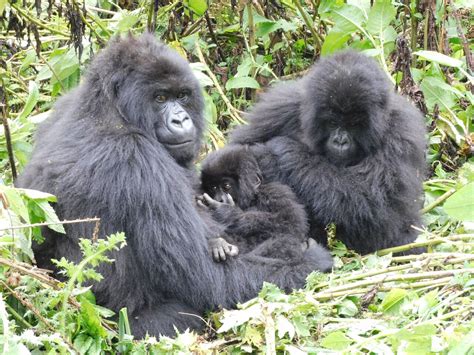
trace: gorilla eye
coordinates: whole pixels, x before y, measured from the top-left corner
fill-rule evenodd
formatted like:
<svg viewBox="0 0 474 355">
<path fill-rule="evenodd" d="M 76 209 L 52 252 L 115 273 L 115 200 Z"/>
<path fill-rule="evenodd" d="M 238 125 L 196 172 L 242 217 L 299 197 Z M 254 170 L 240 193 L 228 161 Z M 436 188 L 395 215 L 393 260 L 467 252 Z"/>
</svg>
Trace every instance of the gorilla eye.
<svg viewBox="0 0 474 355">
<path fill-rule="evenodd" d="M 217 191 L 217 186 L 213 185 L 212 187 L 211 185 L 211 190 L 213 191 Z"/>
<path fill-rule="evenodd" d="M 167 101 L 167 97 L 165 95 L 161 94 L 160 94 L 156 96 L 156 101 L 159 103 L 163 103 Z"/>
<path fill-rule="evenodd" d="M 232 186 L 228 183 L 224 183 L 223 186 L 224 191 L 226 191 L 226 192 L 231 190 Z"/>
<path fill-rule="evenodd" d="M 179 93 L 178 92 L 177 98 L 180 99 L 187 99 L 188 95 L 188 93 L 184 91 Z"/>
</svg>

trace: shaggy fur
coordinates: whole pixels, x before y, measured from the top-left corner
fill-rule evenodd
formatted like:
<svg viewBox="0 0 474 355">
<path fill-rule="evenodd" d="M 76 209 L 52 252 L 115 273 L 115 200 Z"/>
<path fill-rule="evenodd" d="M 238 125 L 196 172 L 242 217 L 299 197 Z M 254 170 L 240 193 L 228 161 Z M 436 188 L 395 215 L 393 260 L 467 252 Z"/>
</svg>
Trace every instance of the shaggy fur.
<svg viewBox="0 0 474 355">
<path fill-rule="evenodd" d="M 113 40 L 94 60 L 82 85 L 58 101 L 52 116 L 39 128 L 32 159 L 18 180 L 18 186 L 46 191 L 59 197 L 55 209 L 61 220 L 99 216 L 101 220 L 100 237 L 120 231 L 125 231 L 128 246 L 112 255 L 115 263 L 99 267 L 104 279 L 93 287 L 99 304 L 117 311 L 124 306 L 128 309 L 133 333 L 140 338 L 144 333 L 174 335 L 173 325 L 182 330 L 189 327 L 197 329 L 204 325 L 198 317 L 180 312 L 202 315 L 204 311 L 214 309 L 218 306 L 231 307 L 257 295 L 264 281 L 273 282 L 286 289 L 303 287 L 306 275 L 318 268 L 318 252 L 310 247 L 297 265 L 289 265 L 282 261 L 261 257 L 250 253 L 223 263 L 214 263 L 209 256 L 207 238 L 221 234 L 223 228 L 213 221 L 210 216 L 196 209 L 193 172 L 190 168 L 200 145 L 204 121 L 202 115 L 203 101 L 200 88 L 186 61 L 179 55 L 154 39 L 151 34 L 137 38 L 131 37 Z M 49 259 L 63 257 L 76 262 L 81 258 L 77 238 L 92 236 L 92 224 L 66 224 L 67 237 L 45 229 L 46 243 L 34 246 L 39 267 L 54 268 Z M 185 92 L 188 96 L 176 95 L 182 103 L 176 106 L 185 110 L 193 125 L 194 142 L 178 149 L 160 141 L 169 113 L 161 103 L 159 93 L 163 90 L 170 92 Z"/>
<path fill-rule="evenodd" d="M 213 211 L 214 218 L 226 226 L 225 232 L 229 235 L 226 240 L 238 246 L 240 253 L 247 253 L 259 247 L 263 256 L 283 259 L 292 262 L 300 260 L 308 240 L 308 226 L 306 213 L 303 206 L 297 202 L 297 198 L 288 186 L 275 182 L 262 181 L 262 174 L 254 152 L 257 149 L 261 151 L 261 147 L 229 146 L 218 151 L 209 154 L 202 164 L 201 179 L 202 189 L 212 197 L 216 199 L 218 189 L 225 183 L 229 188 L 229 193 L 235 202 L 235 206 L 223 203 Z M 329 271 L 332 267 L 332 258 L 328 251 L 321 247 L 320 264 L 318 268 L 322 271 Z"/>
<path fill-rule="evenodd" d="M 365 253 L 414 241 L 416 233 L 410 226 L 420 224 L 419 210 L 421 206 L 422 182 L 425 170 L 425 132 L 422 115 L 403 98 L 394 92 L 385 75 L 373 60 L 354 52 L 343 52 L 319 61 L 306 76 L 297 81 L 281 83 L 264 95 L 249 114 L 249 125 L 236 128 L 231 137 L 231 143 L 249 144 L 265 141 L 278 161 L 278 168 L 267 170 L 264 175 L 290 185 L 307 208 L 310 218 L 310 235 L 321 242 L 326 242 L 324 227 L 331 222 L 336 224 L 338 238 L 351 248 L 361 253 Z M 340 155 L 330 149 L 332 137 L 336 137 L 340 132 L 344 133 L 350 148 L 345 154 Z"/>
</svg>

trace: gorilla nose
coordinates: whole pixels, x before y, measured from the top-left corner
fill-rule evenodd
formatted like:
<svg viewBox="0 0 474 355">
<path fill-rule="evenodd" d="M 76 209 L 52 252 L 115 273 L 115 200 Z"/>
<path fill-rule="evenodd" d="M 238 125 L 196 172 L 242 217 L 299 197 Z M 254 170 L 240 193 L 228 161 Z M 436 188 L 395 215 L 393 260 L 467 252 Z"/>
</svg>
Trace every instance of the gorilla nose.
<svg viewBox="0 0 474 355">
<path fill-rule="evenodd" d="M 341 146 L 345 146 L 349 143 L 349 139 L 348 139 L 347 135 L 341 135 L 339 136 L 338 136 L 333 139 L 333 143 L 334 143 Z"/>
<path fill-rule="evenodd" d="M 179 112 L 179 113 L 173 114 L 169 122 L 168 127 L 172 132 L 177 133 L 184 134 L 188 133 L 192 130 L 193 126 L 192 120 L 191 119 L 186 112 Z"/>
</svg>

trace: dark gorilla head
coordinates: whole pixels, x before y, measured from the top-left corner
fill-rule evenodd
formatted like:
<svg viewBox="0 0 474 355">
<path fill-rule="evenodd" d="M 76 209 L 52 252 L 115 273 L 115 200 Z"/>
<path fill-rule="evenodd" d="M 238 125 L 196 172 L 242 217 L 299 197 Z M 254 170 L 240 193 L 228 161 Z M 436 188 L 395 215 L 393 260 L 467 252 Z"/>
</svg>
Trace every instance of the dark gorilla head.
<svg viewBox="0 0 474 355">
<path fill-rule="evenodd" d="M 192 73 L 186 60 L 176 52 L 165 45 L 157 42 L 151 34 L 146 34 L 136 38 L 129 36 L 125 38 L 118 38 L 111 41 L 107 51 L 103 51 L 93 62 L 87 79 L 93 82 L 101 82 L 105 97 L 113 103 L 107 107 L 116 107 L 118 113 L 129 128 L 154 137 L 165 146 L 167 150 L 176 161 L 183 165 L 189 164 L 194 158 L 199 149 L 204 122 L 201 114 L 203 106 L 203 101 L 200 87 L 198 82 Z"/>
<path fill-rule="evenodd" d="M 214 199 L 222 203 L 224 194 L 230 194 L 237 205 L 244 209 L 250 205 L 257 192 L 262 180 L 261 173 L 257 160 L 250 150 L 245 146 L 229 146 L 218 151 L 210 153 L 207 157 L 202 166 L 201 174 L 202 190 L 207 193 Z"/>
<path fill-rule="evenodd" d="M 388 129 L 388 114 L 387 110 L 390 90 L 391 86 L 386 76 L 374 60 L 351 51 L 347 51 L 320 60 L 303 80 L 305 88 L 305 96 L 301 107 L 302 113 L 302 126 L 306 143 L 313 149 L 323 155 L 336 165 L 351 165 L 356 164 L 363 158 L 378 150 L 382 142 L 383 133 Z"/>
</svg>

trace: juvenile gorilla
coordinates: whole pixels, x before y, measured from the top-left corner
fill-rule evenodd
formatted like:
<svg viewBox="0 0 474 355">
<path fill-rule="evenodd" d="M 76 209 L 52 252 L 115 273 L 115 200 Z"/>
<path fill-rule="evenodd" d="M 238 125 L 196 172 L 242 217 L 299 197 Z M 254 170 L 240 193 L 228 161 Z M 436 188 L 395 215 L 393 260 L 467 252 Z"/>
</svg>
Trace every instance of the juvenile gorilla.
<svg viewBox="0 0 474 355">
<path fill-rule="evenodd" d="M 199 199 L 212 210 L 214 218 L 226 226 L 225 231 L 228 235 L 227 241 L 238 246 L 241 254 L 256 251 L 263 256 L 282 259 L 291 262 L 299 261 L 308 242 L 308 230 L 307 217 L 303 206 L 298 203 L 296 197 L 289 187 L 276 182 L 270 182 L 262 181 L 262 175 L 254 151 L 257 147 L 252 149 L 242 146 L 232 146 L 209 154 L 202 165 L 201 178 L 202 190 L 206 193 Z M 234 255 L 235 250 L 226 243 L 222 244 L 223 239 L 219 238 L 213 245 L 213 256 L 216 261 L 226 260 L 226 254 Z M 328 251 L 317 245 L 320 250 L 318 270 L 329 271 L 332 266 L 332 259 Z"/>
<path fill-rule="evenodd" d="M 248 116 L 249 125 L 237 128 L 230 139 L 232 143 L 249 144 L 266 141 L 278 162 L 278 168 L 264 171 L 264 177 L 280 180 L 291 186 L 306 207 L 310 217 L 310 235 L 321 242 L 326 242 L 324 227 L 330 223 L 336 223 L 337 237 L 349 247 L 361 253 L 365 253 L 414 241 L 416 233 L 410 226 L 420 224 L 419 210 L 421 206 L 422 180 L 425 169 L 425 132 L 422 115 L 403 98 L 394 92 L 385 75 L 374 61 L 360 54 L 348 51 L 320 60 L 305 77 L 297 81 L 281 83 L 264 95 Z"/>
<path fill-rule="evenodd" d="M 216 263 L 209 257 L 207 238 L 221 236 L 225 227 L 213 221 L 211 216 L 196 208 L 194 186 L 199 182 L 191 166 L 201 143 L 204 120 L 202 115 L 203 101 L 200 87 L 185 59 L 164 45 L 156 42 L 151 34 L 137 38 L 131 37 L 114 40 L 94 59 L 82 84 L 59 101 L 51 117 L 39 128 L 32 159 L 16 183 L 21 186 L 53 193 L 58 199 L 55 209 L 61 219 L 72 219 L 98 216 L 101 220 L 100 238 L 119 231 L 125 231 L 128 246 L 112 254 L 115 262 L 100 269 L 104 279 L 93 287 L 99 304 L 117 311 L 124 307 L 128 309 L 133 333 L 140 338 L 144 333 L 174 335 L 173 324 L 180 330 L 202 327 L 203 321 L 189 313 L 200 315 L 219 306 L 230 307 L 256 296 L 264 281 L 272 282 L 286 289 L 304 286 L 305 276 L 319 267 L 318 250 L 309 246 L 299 263 L 290 265 L 282 261 L 249 254 L 221 263 Z M 49 259 L 63 257 L 76 262 L 81 258 L 78 238 L 92 236 L 94 227 L 89 224 L 67 224 L 65 237 L 45 229 L 46 242 L 34 247 L 39 267 L 54 268 Z"/>
</svg>

